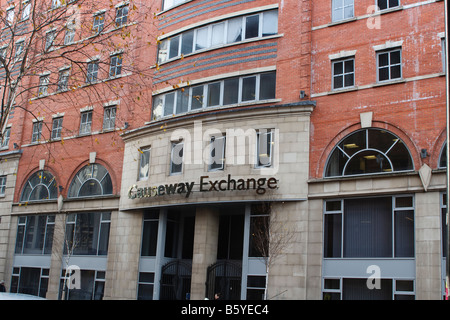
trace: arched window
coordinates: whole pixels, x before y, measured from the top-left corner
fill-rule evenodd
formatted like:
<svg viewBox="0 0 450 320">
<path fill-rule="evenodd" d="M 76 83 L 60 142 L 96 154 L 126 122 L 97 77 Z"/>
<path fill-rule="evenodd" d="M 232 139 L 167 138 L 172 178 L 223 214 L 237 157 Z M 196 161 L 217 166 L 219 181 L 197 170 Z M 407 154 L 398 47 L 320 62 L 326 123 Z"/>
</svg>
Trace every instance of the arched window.
<svg viewBox="0 0 450 320">
<path fill-rule="evenodd" d="M 27 181 L 22 191 L 20 201 L 23 202 L 36 201 L 56 199 L 58 194 L 56 181 L 53 175 L 47 171 L 41 170 L 34 173 Z"/>
<path fill-rule="evenodd" d="M 325 173 L 325 177 L 345 176 L 406 171 L 413 170 L 413 161 L 408 149 L 401 139 L 389 132 L 384 130 L 371 128 L 359 130 L 349 135 L 339 142 L 332 152 L 327 163 Z"/>
<path fill-rule="evenodd" d="M 81 169 L 76 175 L 72 181 L 69 188 L 68 196 L 69 198 L 84 197 L 112 194 L 113 190 L 112 185 L 112 181 L 109 173 L 106 168 L 99 164 L 89 164 Z"/>
</svg>

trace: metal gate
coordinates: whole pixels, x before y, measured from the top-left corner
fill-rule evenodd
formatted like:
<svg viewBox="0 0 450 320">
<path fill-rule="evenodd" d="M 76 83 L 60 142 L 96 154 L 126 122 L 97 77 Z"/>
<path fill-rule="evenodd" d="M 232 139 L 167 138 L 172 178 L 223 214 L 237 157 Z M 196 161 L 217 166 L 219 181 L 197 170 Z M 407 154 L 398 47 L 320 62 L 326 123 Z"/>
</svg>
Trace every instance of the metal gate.
<svg viewBox="0 0 450 320">
<path fill-rule="evenodd" d="M 190 292 L 191 285 L 191 281 L 192 265 L 190 261 L 182 260 L 174 260 L 164 265 L 161 270 L 160 293 L 160 300 L 184 300 L 188 299 L 188 295 Z"/>
<path fill-rule="evenodd" d="M 241 300 L 241 288 L 242 266 L 241 261 L 221 260 L 208 267 L 207 271 L 206 292 L 207 299 L 213 300 L 215 293 L 221 293 L 221 299 L 228 300 Z"/>
</svg>

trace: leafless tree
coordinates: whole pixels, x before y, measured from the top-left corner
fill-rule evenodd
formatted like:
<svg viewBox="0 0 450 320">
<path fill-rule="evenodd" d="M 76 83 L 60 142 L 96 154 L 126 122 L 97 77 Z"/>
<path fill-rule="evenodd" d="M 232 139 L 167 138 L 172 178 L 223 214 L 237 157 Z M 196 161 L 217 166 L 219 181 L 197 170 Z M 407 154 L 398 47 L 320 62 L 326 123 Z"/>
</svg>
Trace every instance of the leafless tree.
<svg viewBox="0 0 450 320">
<path fill-rule="evenodd" d="M 264 294 L 264 300 L 268 299 L 267 294 L 268 280 L 271 268 L 274 264 L 276 260 L 286 253 L 286 248 L 292 243 L 295 238 L 296 231 L 293 225 L 280 218 L 280 214 L 273 211 L 272 202 L 265 202 L 253 207 L 250 232 L 254 249 L 265 264 L 266 270 L 266 282 Z"/>
<path fill-rule="evenodd" d="M 121 99 L 121 107 L 128 107 L 132 113 L 137 104 L 150 106 L 149 100 L 144 91 L 151 83 L 149 54 L 142 54 L 144 50 L 156 47 L 156 35 L 148 34 L 152 24 L 156 21 L 154 1 L 131 0 L 117 4 L 111 0 L 90 1 L 86 0 L 30 0 L 20 1 L 2 0 L 0 11 L 0 107 L 0 142 L 2 139 L 10 116 L 15 108 L 20 108 L 31 114 L 36 120 L 59 111 L 62 105 L 88 105 L 100 101 Z M 49 121 L 44 121 L 43 125 L 50 126 Z M 40 139 L 51 139 L 50 135 Z M 135 112 L 138 117 L 142 112 Z"/>
</svg>

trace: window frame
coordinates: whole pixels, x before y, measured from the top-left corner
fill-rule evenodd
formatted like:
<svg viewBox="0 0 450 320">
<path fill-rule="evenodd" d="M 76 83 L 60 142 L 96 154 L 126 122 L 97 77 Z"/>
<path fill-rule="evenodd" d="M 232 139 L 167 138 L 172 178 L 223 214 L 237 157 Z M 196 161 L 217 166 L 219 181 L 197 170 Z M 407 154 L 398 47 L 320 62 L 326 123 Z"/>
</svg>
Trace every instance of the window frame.
<svg viewBox="0 0 450 320">
<path fill-rule="evenodd" d="M 10 141 L 11 127 L 9 126 L 10 127 L 6 127 L 4 132 L 3 135 L 1 144 L 1 148 L 8 148 L 9 142 Z"/>
<path fill-rule="evenodd" d="M 47 96 L 49 94 L 48 92 L 48 88 L 50 81 L 50 74 L 48 73 L 39 76 L 39 82 L 38 95 L 39 97 L 43 96 Z"/>
<path fill-rule="evenodd" d="M 210 141 L 210 148 L 208 168 L 209 172 L 219 171 L 223 171 L 225 169 L 226 155 L 226 134 L 215 136 L 211 136 Z M 222 141 L 219 146 L 215 144 L 219 142 L 217 141 Z M 217 156 L 217 151 L 219 151 L 221 155 Z M 214 151 L 214 156 L 212 155 Z M 219 160 L 219 162 L 216 161 Z"/>
<path fill-rule="evenodd" d="M 412 256 L 407 256 L 397 255 L 396 244 L 396 215 L 401 214 L 399 212 L 412 211 L 413 219 L 412 233 L 414 238 L 416 237 L 415 228 L 416 209 L 415 202 L 415 198 L 414 194 L 403 194 L 399 195 L 373 196 L 366 197 L 366 199 L 387 198 L 391 199 L 391 210 L 390 214 L 391 220 L 390 230 L 386 231 L 392 234 L 390 245 L 391 249 L 391 256 L 363 256 L 359 257 L 349 256 L 345 256 L 344 240 L 346 232 L 350 232 L 345 230 L 345 216 L 346 212 L 345 205 L 345 201 L 357 199 L 355 198 L 345 198 L 324 200 L 323 211 L 323 250 L 322 259 L 340 259 L 344 260 L 359 259 L 390 259 L 415 258 L 416 254 L 415 249 L 417 248 L 413 240 Z M 328 256 L 326 248 L 328 242 L 326 241 L 327 221 L 326 216 L 330 215 L 337 215 L 340 220 L 340 236 L 338 245 L 340 250 L 339 256 Z M 397 199 L 401 198 L 411 198 L 411 206 L 403 206 L 397 205 Z M 332 210 L 327 210 L 327 204 L 332 202 L 340 202 L 340 209 L 333 208 Z"/>
<path fill-rule="evenodd" d="M 59 70 L 58 77 L 57 91 L 59 92 L 63 92 L 68 90 L 68 82 L 70 74 L 70 68 L 66 68 Z"/>
<path fill-rule="evenodd" d="M 92 133 L 92 120 L 93 112 L 92 110 L 89 110 L 81 112 L 80 117 L 80 124 L 79 135 L 88 135 Z"/>
<path fill-rule="evenodd" d="M 115 24 L 116 28 L 120 28 L 126 26 L 128 23 L 129 8 L 129 4 L 127 3 L 125 4 L 120 4 L 122 5 L 116 7 L 116 9 Z"/>
<path fill-rule="evenodd" d="M 41 141 L 42 131 L 43 120 L 38 120 L 33 122 L 32 131 L 32 136 L 31 143 L 39 143 L 40 139 Z"/>
<path fill-rule="evenodd" d="M 345 5 L 345 0 L 330 0 L 332 1 L 331 10 L 331 19 L 333 23 L 336 22 L 343 21 L 354 18 L 355 16 L 355 11 L 354 0 L 352 0 L 352 1 L 351 5 Z M 352 9 L 352 13 L 351 17 L 345 17 L 345 9 L 349 7 L 353 8 Z M 335 17 L 334 13 L 339 10 L 343 11 L 342 12 L 342 15 L 338 18 Z M 341 6 L 337 6 L 336 2 L 339 1 L 343 4 Z"/>
<path fill-rule="evenodd" d="M 402 54 L 402 50 L 401 46 L 396 48 L 390 48 L 385 50 L 381 50 L 376 52 L 376 56 L 377 78 L 377 83 L 384 83 L 388 82 L 397 81 L 403 79 L 403 71 Z M 391 73 L 391 68 L 399 65 L 400 69 L 400 76 L 396 78 L 392 78 Z M 400 55 L 400 62 L 398 63 L 391 64 L 391 54 L 398 51 Z M 388 70 L 388 75 L 389 73 L 388 79 L 382 80 L 380 80 L 380 69 L 383 68 L 387 68 Z M 388 54 L 388 64 L 384 66 L 380 67 L 380 56 L 384 54 Z"/>
<path fill-rule="evenodd" d="M 110 61 L 109 76 L 110 78 L 114 78 L 119 76 L 122 74 L 123 60 L 123 53 L 117 53 L 110 56 Z"/>
<path fill-rule="evenodd" d="M 140 158 L 139 156 L 138 176 L 137 179 L 139 181 L 145 181 L 149 179 L 150 173 L 150 164 L 151 148 L 152 147 L 149 146 L 140 148 L 139 149 Z M 143 164 L 145 166 L 146 164 L 147 168 L 144 175 L 143 173 L 142 175 Z"/>
<path fill-rule="evenodd" d="M 6 193 L 6 189 L 7 175 L 1 175 L 0 178 L 0 197 L 4 197 Z"/>
<path fill-rule="evenodd" d="M 95 32 L 93 33 L 99 34 L 103 31 L 104 27 L 105 17 L 105 12 L 98 12 L 100 13 L 95 13 L 93 16 L 93 23 L 92 30 Z"/>
<path fill-rule="evenodd" d="M 386 0 L 386 8 L 381 9 L 379 4 L 380 0 L 377 0 L 376 3 L 377 8 L 381 11 L 388 10 L 394 8 L 400 7 L 401 5 L 400 0 L 395 0 L 399 3 L 398 4 L 391 7 L 389 1 L 390 3 L 390 0 Z"/>
<path fill-rule="evenodd" d="M 171 146 L 170 159 L 170 175 L 179 175 L 183 173 L 184 165 L 184 141 L 180 141 L 176 142 L 172 142 Z M 181 163 L 174 163 L 174 150 L 181 145 L 179 153 L 181 152 L 182 153 L 181 158 Z M 174 166 L 179 166 L 179 171 L 175 171 L 174 168 L 177 168 Z"/>
<path fill-rule="evenodd" d="M 104 107 L 103 126 L 103 130 L 106 131 L 110 131 L 115 129 L 116 125 L 117 106 L 115 105 L 110 105 L 112 106 L 108 106 Z"/>
<path fill-rule="evenodd" d="M 98 80 L 99 64 L 99 60 L 97 59 L 93 59 L 95 60 L 92 60 L 87 63 L 86 72 L 86 84 L 92 84 L 97 82 Z"/>
<path fill-rule="evenodd" d="M 255 168 L 259 169 L 268 168 L 272 167 L 273 163 L 273 151 L 275 130 L 273 129 L 261 129 L 256 132 L 256 157 Z M 268 144 L 271 147 L 267 150 L 269 153 L 266 158 L 268 158 L 269 162 L 264 164 L 261 160 L 260 147 L 261 143 L 265 143 L 264 142 L 266 143 L 266 148 Z M 264 135 L 267 137 L 270 137 L 270 140 L 261 141 L 261 136 Z"/>
<path fill-rule="evenodd" d="M 352 57 L 348 57 L 340 59 L 332 60 L 332 90 L 341 90 L 345 89 L 354 88 L 355 86 L 355 58 L 353 55 Z M 351 74 L 353 77 L 353 81 L 352 85 L 346 86 L 345 83 L 345 77 Z M 351 60 L 353 69 L 352 72 L 345 72 L 345 66 L 346 62 L 350 62 Z M 342 73 L 336 75 L 335 72 L 335 65 L 339 63 L 342 63 Z M 335 81 L 334 81 L 336 77 L 341 77 L 342 79 L 342 86 L 340 87 L 335 87 Z"/>
<path fill-rule="evenodd" d="M 59 117 L 54 117 L 52 120 L 52 128 L 51 139 L 54 140 L 60 140 L 62 136 L 61 137 L 62 130 L 63 116 L 57 116 Z"/>
</svg>

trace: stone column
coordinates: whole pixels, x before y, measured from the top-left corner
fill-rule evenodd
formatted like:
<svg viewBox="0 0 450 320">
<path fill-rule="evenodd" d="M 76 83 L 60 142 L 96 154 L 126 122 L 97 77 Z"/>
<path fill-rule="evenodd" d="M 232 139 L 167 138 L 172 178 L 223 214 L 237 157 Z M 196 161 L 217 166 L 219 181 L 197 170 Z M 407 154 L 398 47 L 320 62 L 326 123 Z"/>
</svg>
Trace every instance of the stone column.
<svg viewBox="0 0 450 320">
<path fill-rule="evenodd" d="M 207 269 L 211 264 L 216 262 L 217 258 L 218 235 L 219 229 L 219 213 L 217 209 L 210 207 L 198 207 L 196 211 L 195 224 L 195 230 L 193 250 L 191 287 L 191 300 L 203 300 L 206 295 L 206 287 Z"/>
<path fill-rule="evenodd" d="M 143 217 L 141 211 L 125 212 L 112 212 L 111 218 L 110 235 L 108 253 L 108 259 L 105 286 L 105 299 L 137 299 L 137 284 L 138 278 L 142 228 Z"/>
<path fill-rule="evenodd" d="M 415 212 L 415 229 L 416 273 L 416 300 L 438 300 L 442 299 L 442 276 L 441 269 L 442 253 L 441 246 L 441 215 L 439 199 L 439 192 L 427 192 L 423 193 L 416 193 L 415 202 L 416 211 Z"/>
</svg>

